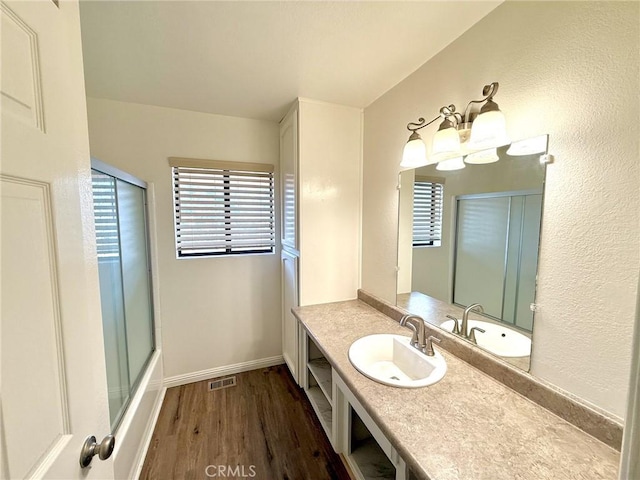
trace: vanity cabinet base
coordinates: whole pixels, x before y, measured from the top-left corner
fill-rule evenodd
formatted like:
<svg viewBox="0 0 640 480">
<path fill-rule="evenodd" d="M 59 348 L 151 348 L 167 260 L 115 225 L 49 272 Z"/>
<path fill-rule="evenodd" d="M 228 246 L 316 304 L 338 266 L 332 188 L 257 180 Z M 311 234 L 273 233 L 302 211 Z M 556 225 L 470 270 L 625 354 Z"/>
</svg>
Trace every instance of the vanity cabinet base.
<svg viewBox="0 0 640 480">
<path fill-rule="evenodd" d="M 300 370 L 300 378 L 301 384 L 327 436 L 335 451 L 340 454 L 356 480 L 405 480 L 409 479 L 406 464 L 327 360 L 317 346 L 300 324 L 301 334 L 300 354 L 303 361 Z"/>
</svg>

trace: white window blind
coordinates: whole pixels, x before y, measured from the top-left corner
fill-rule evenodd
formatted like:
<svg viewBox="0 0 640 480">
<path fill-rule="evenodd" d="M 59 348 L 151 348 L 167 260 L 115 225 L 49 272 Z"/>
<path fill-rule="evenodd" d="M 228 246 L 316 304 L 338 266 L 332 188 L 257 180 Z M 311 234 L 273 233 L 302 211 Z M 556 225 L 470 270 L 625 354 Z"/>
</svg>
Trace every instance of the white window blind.
<svg viewBox="0 0 640 480">
<path fill-rule="evenodd" d="M 268 165 L 172 158 L 175 220 L 176 249 L 178 257 L 185 257 L 264 253 L 273 253 L 275 248 L 274 188 L 273 167 Z"/>
<path fill-rule="evenodd" d="M 118 230 L 118 220 L 116 206 L 116 191 L 115 180 L 109 176 L 93 170 L 92 173 L 92 184 L 93 200 L 97 247 L 97 253 L 98 259 L 111 258 L 118 258 L 120 253 Z"/>
<path fill-rule="evenodd" d="M 414 184 L 413 225 L 413 246 L 439 246 L 441 241 L 442 222 L 443 184 L 428 181 L 424 181 L 417 178 Z"/>
</svg>

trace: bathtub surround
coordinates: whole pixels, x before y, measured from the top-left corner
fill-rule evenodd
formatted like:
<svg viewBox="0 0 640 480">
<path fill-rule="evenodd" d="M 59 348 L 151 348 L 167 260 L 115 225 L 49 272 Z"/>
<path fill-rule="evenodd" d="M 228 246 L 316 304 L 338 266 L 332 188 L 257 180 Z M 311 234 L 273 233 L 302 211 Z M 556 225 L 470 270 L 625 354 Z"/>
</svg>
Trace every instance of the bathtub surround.
<svg viewBox="0 0 640 480">
<path fill-rule="evenodd" d="M 620 419 L 625 415 L 637 281 L 640 263 L 640 210 L 639 113 L 638 109 L 640 32 L 640 4 L 633 2 L 505 2 L 403 81 L 365 109 L 363 201 L 362 289 L 393 304 L 396 292 L 398 197 L 396 188 L 402 151 L 407 139 L 406 123 L 427 112 L 436 111 L 445 100 L 458 105 L 477 94 L 477 86 L 496 80 L 500 81 L 499 108 L 505 113 L 510 136 L 515 140 L 549 133 L 549 150 L 557 160 L 547 168 L 538 275 L 537 305 L 530 374 L 597 407 Z M 430 141 L 433 131 L 424 131 L 423 139 Z"/>
<path fill-rule="evenodd" d="M 426 336 L 433 335 L 442 340 L 439 346 L 506 386 L 577 427 L 618 451 L 621 449 L 623 426 L 616 418 L 568 393 L 564 392 L 542 380 L 537 378 L 499 358 L 427 322 L 425 322 Z M 376 297 L 360 289 L 357 298 L 394 320 L 399 321 L 407 312 Z M 463 308 L 433 299 L 431 303 L 434 307 L 431 314 L 443 319 L 448 313 L 460 318 Z"/>
</svg>

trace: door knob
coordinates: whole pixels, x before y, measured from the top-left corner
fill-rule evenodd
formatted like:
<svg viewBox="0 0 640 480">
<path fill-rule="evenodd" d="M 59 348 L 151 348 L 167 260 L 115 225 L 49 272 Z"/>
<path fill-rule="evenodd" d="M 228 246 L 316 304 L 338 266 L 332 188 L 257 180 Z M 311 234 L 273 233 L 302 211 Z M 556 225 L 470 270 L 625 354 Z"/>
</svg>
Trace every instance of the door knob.
<svg viewBox="0 0 640 480">
<path fill-rule="evenodd" d="M 108 435 L 98 444 L 95 436 L 91 436 L 87 437 L 81 450 L 80 459 L 80 464 L 83 469 L 89 466 L 92 460 L 93 456 L 97 454 L 101 460 L 109 459 L 115 447 L 115 437 L 112 435 Z"/>
</svg>

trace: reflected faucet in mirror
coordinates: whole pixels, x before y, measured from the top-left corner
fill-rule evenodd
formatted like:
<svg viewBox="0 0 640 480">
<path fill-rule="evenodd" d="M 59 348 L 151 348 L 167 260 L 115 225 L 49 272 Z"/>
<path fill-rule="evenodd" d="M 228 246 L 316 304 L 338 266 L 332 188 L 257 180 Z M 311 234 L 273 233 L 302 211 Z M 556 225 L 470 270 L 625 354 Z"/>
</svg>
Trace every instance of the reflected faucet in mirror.
<svg viewBox="0 0 640 480">
<path fill-rule="evenodd" d="M 481 304 L 475 303 L 470 305 L 464 310 L 461 322 L 460 335 L 464 338 L 470 338 L 469 334 L 468 325 L 468 317 L 470 312 L 475 310 L 480 313 L 484 313 L 484 309 Z M 473 341 L 474 344 L 478 342 Z"/>
<path fill-rule="evenodd" d="M 473 327 L 471 330 L 468 338 L 471 343 L 476 344 L 478 343 L 476 337 L 475 332 L 477 331 L 481 333 L 486 333 L 486 330 L 479 327 Z"/>
<path fill-rule="evenodd" d="M 453 321 L 452 333 L 457 334 L 475 344 L 477 344 L 477 340 L 475 334 L 476 331 L 483 333 L 487 331 L 477 326 L 470 329 L 469 328 L 468 318 L 471 311 L 475 311 L 479 313 L 485 313 L 482 305 L 475 303 L 470 305 L 464 310 L 460 324 L 457 318 L 451 315 L 446 316 Z"/>
</svg>

